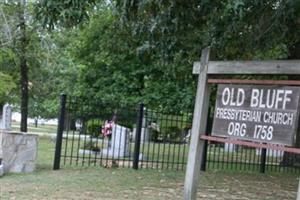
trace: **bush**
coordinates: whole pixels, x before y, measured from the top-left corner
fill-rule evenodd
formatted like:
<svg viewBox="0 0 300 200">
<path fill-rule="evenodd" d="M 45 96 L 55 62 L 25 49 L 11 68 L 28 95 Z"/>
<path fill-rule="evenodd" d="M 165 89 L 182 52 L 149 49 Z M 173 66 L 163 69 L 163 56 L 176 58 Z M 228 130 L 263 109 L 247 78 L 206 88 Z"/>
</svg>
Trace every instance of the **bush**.
<svg viewBox="0 0 300 200">
<path fill-rule="evenodd" d="M 90 120 L 87 124 L 87 134 L 91 136 L 92 137 L 98 137 L 100 136 L 101 138 L 102 134 L 101 132 L 102 128 L 102 124 L 99 122 L 90 122 Z"/>
<path fill-rule="evenodd" d="M 150 141 L 156 142 L 160 142 L 159 141 L 160 132 L 154 129 L 150 129 Z"/>
<path fill-rule="evenodd" d="M 169 127 L 167 127 L 164 132 L 165 132 L 166 140 L 169 142 L 177 143 L 178 142 L 182 142 L 182 131 L 179 127 L 173 126 Z"/>
<path fill-rule="evenodd" d="M 83 149 L 88 150 L 99 152 L 100 151 L 100 147 L 96 145 L 98 144 L 96 142 L 92 142 L 90 141 L 88 142 L 84 145 Z"/>
</svg>

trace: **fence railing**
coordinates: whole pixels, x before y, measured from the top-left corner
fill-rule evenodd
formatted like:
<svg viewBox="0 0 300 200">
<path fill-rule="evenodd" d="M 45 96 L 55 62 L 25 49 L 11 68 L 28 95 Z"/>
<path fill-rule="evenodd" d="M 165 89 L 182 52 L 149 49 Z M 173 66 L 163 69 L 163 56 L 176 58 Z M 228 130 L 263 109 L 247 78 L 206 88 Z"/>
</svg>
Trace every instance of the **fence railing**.
<svg viewBox="0 0 300 200">
<path fill-rule="evenodd" d="M 172 113 L 151 109 L 141 104 L 134 107 L 117 107 L 97 102 L 96 103 L 84 102 L 61 95 L 61 106 L 54 164 L 54 169 L 59 169 L 61 165 L 76 165 L 85 166 L 98 165 L 106 167 L 128 167 L 136 169 L 140 168 L 161 169 L 184 170 L 186 165 L 189 147 L 190 133 L 192 125 L 192 114 L 188 112 Z M 277 172 L 300 173 L 300 156 L 294 153 L 289 153 L 277 150 L 267 150 L 239 145 L 220 142 L 206 141 L 206 146 L 204 159 L 201 166 L 202 170 L 209 169 L 267 172 Z M 113 124 L 108 123 L 113 119 Z M 104 131 L 108 131 L 108 136 Z"/>
<path fill-rule="evenodd" d="M 77 100 L 68 97 L 65 102 L 64 109 L 61 110 L 64 116 L 60 118 L 63 124 L 60 124 L 57 139 L 62 142 L 57 141 L 56 155 L 54 169 L 59 169 L 60 164 L 65 165 L 99 165 L 107 167 L 119 166 L 120 167 L 146 168 L 165 169 L 173 169 L 180 170 L 184 169 L 187 159 L 188 147 L 192 117 L 190 113 L 174 113 L 170 114 L 160 110 L 152 110 L 141 104 L 135 107 L 113 107 L 109 105 L 100 103 L 93 104 L 83 103 Z"/>
</svg>

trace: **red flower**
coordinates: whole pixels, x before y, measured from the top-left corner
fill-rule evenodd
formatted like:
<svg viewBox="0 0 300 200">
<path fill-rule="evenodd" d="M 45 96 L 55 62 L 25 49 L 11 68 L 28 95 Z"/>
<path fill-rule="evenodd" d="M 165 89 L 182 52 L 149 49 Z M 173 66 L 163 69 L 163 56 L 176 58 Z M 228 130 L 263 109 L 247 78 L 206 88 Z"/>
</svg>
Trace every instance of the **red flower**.
<svg viewBox="0 0 300 200">
<path fill-rule="evenodd" d="M 103 128 L 102 129 L 102 134 L 105 136 L 110 136 L 112 133 L 112 128 L 114 125 L 114 121 L 108 121 L 106 120 Z"/>
</svg>

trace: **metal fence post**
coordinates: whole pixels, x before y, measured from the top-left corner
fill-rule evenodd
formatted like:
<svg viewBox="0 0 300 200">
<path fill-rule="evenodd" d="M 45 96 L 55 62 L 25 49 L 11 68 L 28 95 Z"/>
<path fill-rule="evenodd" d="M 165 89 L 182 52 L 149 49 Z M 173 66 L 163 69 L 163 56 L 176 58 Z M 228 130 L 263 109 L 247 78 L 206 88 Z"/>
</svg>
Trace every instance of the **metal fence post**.
<svg viewBox="0 0 300 200">
<path fill-rule="evenodd" d="M 264 149 L 261 149 L 261 158 L 260 169 L 260 173 L 265 173 L 266 163 L 266 148 L 262 148 Z"/>
<path fill-rule="evenodd" d="M 139 160 L 140 148 L 141 136 L 142 128 L 144 107 L 143 103 L 140 103 L 139 105 L 138 112 L 137 123 L 135 139 L 134 154 L 133 165 L 133 169 L 138 169 Z"/>
<path fill-rule="evenodd" d="M 208 144 L 208 140 L 205 140 L 204 145 L 203 155 L 202 157 L 201 166 L 200 170 L 202 171 L 206 171 L 207 158 Z M 213 120 L 210 115 L 210 108 L 208 112 L 208 117 L 206 129 L 205 135 L 209 135 L 211 134 L 212 126 L 212 122 Z"/>
<path fill-rule="evenodd" d="M 60 165 L 61 151 L 63 134 L 64 126 L 64 122 L 66 107 L 66 94 L 61 94 L 60 99 L 60 109 L 58 125 L 57 131 L 56 142 L 55 153 L 54 164 L 53 169 L 56 170 L 60 169 Z"/>
</svg>

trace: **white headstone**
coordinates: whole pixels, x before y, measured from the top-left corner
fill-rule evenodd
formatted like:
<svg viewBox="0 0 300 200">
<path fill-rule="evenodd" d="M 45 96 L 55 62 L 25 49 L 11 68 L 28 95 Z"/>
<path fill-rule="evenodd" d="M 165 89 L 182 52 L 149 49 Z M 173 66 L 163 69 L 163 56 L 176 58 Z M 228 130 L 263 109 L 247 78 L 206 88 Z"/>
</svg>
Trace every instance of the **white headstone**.
<svg viewBox="0 0 300 200">
<path fill-rule="evenodd" d="M 150 139 L 149 134 L 150 130 L 149 132 L 149 128 L 141 128 L 141 143 L 148 142 L 149 142 Z M 133 128 L 133 141 L 135 141 L 136 135 L 136 128 Z"/>
<path fill-rule="evenodd" d="M 236 146 L 234 144 L 226 143 L 225 142 L 224 151 L 227 152 L 235 152 Z"/>
<path fill-rule="evenodd" d="M 269 157 L 283 157 L 284 153 L 284 151 L 269 149 L 266 150 L 266 155 Z M 256 149 L 256 155 L 261 155 L 261 149 L 257 148 Z"/>
<path fill-rule="evenodd" d="M 1 159 L 0 168 L 0 176 L 3 176 L 4 172 L 4 167 L 3 166 L 2 161 Z"/>
<path fill-rule="evenodd" d="M 3 156 L 2 145 L 2 133 L 0 133 L 0 176 L 2 176 L 4 172 L 2 160 L 3 160 Z"/>
<path fill-rule="evenodd" d="M 5 104 L 3 108 L 2 121 L 1 128 L 7 130 L 11 130 L 11 126 L 12 112 L 12 108 L 9 104 Z"/>
<path fill-rule="evenodd" d="M 112 130 L 111 143 L 109 148 L 107 149 L 103 149 L 102 153 L 104 154 L 102 155 L 107 155 L 110 157 L 118 158 L 122 158 L 130 155 L 129 146 L 129 137 L 130 129 L 127 128 L 116 124 L 114 126 L 113 124 Z"/>
<path fill-rule="evenodd" d="M 0 159 L 4 158 L 3 157 L 2 143 L 2 134 L 0 131 Z"/>
<path fill-rule="evenodd" d="M 300 177 L 299 179 L 298 186 L 297 199 L 295 200 L 300 200 Z"/>
</svg>

